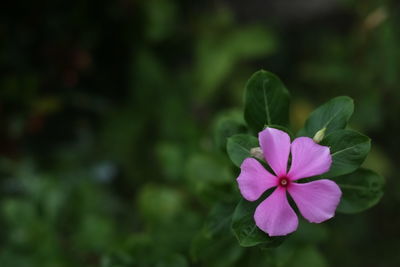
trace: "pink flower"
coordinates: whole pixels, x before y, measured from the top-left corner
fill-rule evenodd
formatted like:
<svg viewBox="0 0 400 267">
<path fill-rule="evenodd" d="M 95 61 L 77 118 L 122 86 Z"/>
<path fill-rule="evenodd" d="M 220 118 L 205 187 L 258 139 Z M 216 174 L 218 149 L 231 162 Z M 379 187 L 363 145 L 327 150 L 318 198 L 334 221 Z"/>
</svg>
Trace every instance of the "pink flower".
<svg viewBox="0 0 400 267">
<path fill-rule="evenodd" d="M 304 183 L 296 183 L 300 179 L 323 174 L 329 170 L 332 162 L 329 148 L 315 143 L 312 138 L 304 137 L 297 138 L 291 143 L 287 133 L 273 128 L 267 128 L 259 133 L 259 142 L 265 159 L 276 175 L 271 174 L 255 158 L 246 158 L 241 165 L 241 172 L 237 180 L 241 194 L 247 201 L 255 201 L 268 189 L 276 187 L 269 197 L 259 204 L 255 211 L 254 218 L 257 226 L 271 236 L 281 236 L 294 232 L 298 226 L 298 217 L 288 202 L 286 192 L 288 192 L 296 204 L 301 213 L 309 222 L 320 223 L 333 217 L 341 196 L 341 190 L 335 182 L 325 179 Z M 291 165 L 288 172 L 288 165 L 289 153 L 291 153 Z"/>
</svg>

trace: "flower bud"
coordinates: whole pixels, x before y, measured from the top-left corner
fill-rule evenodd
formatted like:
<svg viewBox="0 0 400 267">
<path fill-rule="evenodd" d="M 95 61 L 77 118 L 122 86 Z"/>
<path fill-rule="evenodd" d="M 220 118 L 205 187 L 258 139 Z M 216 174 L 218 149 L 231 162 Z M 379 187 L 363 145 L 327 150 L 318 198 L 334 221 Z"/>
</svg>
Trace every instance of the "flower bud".
<svg viewBox="0 0 400 267">
<path fill-rule="evenodd" d="M 256 148 L 251 148 L 250 153 L 252 156 L 261 160 L 265 159 L 264 158 L 263 152 L 260 147 L 254 147 Z"/>
<path fill-rule="evenodd" d="M 325 136 L 326 128 L 325 126 L 324 128 L 320 130 L 315 134 L 313 138 L 314 142 L 318 143 L 322 141 Z"/>
</svg>

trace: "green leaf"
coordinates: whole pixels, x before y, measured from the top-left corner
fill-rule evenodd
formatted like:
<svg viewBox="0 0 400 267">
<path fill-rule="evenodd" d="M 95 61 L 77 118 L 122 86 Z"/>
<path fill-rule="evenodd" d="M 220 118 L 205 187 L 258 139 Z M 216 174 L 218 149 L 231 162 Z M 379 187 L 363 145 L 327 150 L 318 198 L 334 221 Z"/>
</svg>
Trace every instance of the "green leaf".
<svg viewBox="0 0 400 267">
<path fill-rule="evenodd" d="M 256 225 L 253 217 L 256 208 L 260 201 L 254 202 L 249 202 L 242 199 L 238 204 L 234 212 L 231 226 L 234 233 L 240 245 L 244 247 L 250 247 L 258 245 L 262 245 L 264 247 L 275 247 L 280 245 L 286 237 L 271 237 L 266 233 L 260 230 Z"/>
<path fill-rule="evenodd" d="M 337 211 L 344 213 L 355 213 L 363 211 L 377 204 L 381 198 L 383 194 L 384 178 L 379 175 L 371 170 L 365 169 L 358 169 L 358 170 L 350 174 L 334 178 L 333 180 L 339 185 L 341 189 L 343 194 L 339 205 Z"/>
<path fill-rule="evenodd" d="M 250 152 L 251 148 L 258 147 L 259 145 L 258 140 L 256 137 L 248 135 L 242 134 L 238 134 L 228 138 L 227 147 L 227 152 L 231 160 L 236 166 L 240 167 L 240 166 L 244 159 L 251 157 L 251 156 Z"/>
<path fill-rule="evenodd" d="M 362 164 L 369 152 L 371 146 L 371 142 L 370 138 L 362 134 L 352 130 L 338 130 L 328 135 L 322 140 L 320 144 L 325 146 L 329 146 L 331 153 L 333 162 L 331 167 L 329 171 L 322 176 L 329 178 L 346 174 L 350 173 L 354 171 Z"/>
<path fill-rule="evenodd" d="M 245 90 L 245 105 L 244 116 L 249 128 L 255 132 L 259 132 L 263 129 L 265 125 L 270 125 L 274 124 L 287 126 L 289 118 L 289 107 L 290 97 L 288 91 L 278 77 L 271 73 L 263 70 L 261 70 L 252 75 L 252 77 L 247 82 Z"/>
<path fill-rule="evenodd" d="M 214 127 L 214 138 L 216 146 L 222 151 L 226 151 L 227 141 L 228 138 L 236 134 L 242 133 L 246 133 L 246 128 L 243 120 L 242 113 L 237 111 L 230 111 L 232 112 L 225 113 L 218 116 L 215 122 Z"/>
<path fill-rule="evenodd" d="M 327 135 L 336 130 L 343 129 L 345 128 L 354 110 L 354 105 L 353 101 L 350 97 L 344 96 L 340 96 L 335 98 L 334 98 L 329 101 L 316 109 L 311 114 L 307 120 L 304 128 L 299 131 L 298 136 L 307 136 L 312 138 L 320 129 L 326 128 L 325 135 Z"/>
</svg>

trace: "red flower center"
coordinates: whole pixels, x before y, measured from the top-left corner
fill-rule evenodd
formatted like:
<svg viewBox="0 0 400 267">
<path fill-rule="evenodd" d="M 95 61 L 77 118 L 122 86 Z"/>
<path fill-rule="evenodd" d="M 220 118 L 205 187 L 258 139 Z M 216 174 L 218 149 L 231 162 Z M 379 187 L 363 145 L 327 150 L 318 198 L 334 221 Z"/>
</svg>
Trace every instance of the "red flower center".
<svg viewBox="0 0 400 267">
<path fill-rule="evenodd" d="M 288 186 L 290 181 L 286 176 L 283 176 L 278 179 L 280 179 L 279 181 L 279 185 L 282 187 L 286 187 Z"/>
</svg>

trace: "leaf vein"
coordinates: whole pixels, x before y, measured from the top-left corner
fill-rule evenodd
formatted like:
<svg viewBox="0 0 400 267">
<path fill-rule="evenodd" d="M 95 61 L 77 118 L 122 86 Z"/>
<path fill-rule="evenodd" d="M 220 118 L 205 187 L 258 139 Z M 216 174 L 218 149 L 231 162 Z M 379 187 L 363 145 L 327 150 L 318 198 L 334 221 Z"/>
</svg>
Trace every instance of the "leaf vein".
<svg viewBox="0 0 400 267">
<path fill-rule="evenodd" d="M 341 153 L 353 148 L 363 144 L 364 143 L 359 143 L 357 144 L 356 144 L 352 146 L 339 151 L 334 152 L 331 156 L 333 156 Z"/>
<path fill-rule="evenodd" d="M 263 81 L 263 91 L 265 112 L 266 112 L 267 124 L 272 124 L 271 121 L 269 110 L 268 98 L 266 94 L 266 90 L 265 85 L 267 81 Z"/>
</svg>

